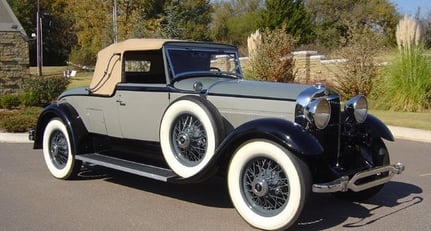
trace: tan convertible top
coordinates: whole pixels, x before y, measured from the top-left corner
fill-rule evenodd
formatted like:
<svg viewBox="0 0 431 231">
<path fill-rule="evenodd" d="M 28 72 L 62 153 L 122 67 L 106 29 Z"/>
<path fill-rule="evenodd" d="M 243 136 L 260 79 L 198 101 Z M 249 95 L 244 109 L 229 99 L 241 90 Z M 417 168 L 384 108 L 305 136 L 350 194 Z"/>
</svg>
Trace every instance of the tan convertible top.
<svg viewBox="0 0 431 231">
<path fill-rule="evenodd" d="M 154 50 L 161 49 L 163 45 L 167 42 L 172 41 L 179 41 L 177 40 L 155 39 L 130 39 L 125 41 L 114 44 L 107 47 L 98 52 L 96 65 L 92 80 L 90 86 L 90 92 L 93 94 L 102 95 L 106 95 L 108 96 L 113 94 L 117 83 L 121 82 L 121 59 L 120 59 L 125 51 L 142 50 Z"/>
</svg>

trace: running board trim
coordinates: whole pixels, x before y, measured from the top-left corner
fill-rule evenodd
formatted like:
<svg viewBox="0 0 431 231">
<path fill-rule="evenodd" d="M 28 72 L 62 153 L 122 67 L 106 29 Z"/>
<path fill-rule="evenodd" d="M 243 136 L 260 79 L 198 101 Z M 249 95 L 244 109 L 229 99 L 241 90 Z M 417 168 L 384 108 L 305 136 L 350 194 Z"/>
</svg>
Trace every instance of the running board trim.
<svg viewBox="0 0 431 231">
<path fill-rule="evenodd" d="M 161 181 L 167 182 L 178 177 L 172 170 L 144 164 L 127 160 L 122 159 L 110 156 L 103 155 L 98 153 L 89 154 L 75 155 L 75 159 L 94 164 L 121 171 L 153 179 Z"/>
</svg>

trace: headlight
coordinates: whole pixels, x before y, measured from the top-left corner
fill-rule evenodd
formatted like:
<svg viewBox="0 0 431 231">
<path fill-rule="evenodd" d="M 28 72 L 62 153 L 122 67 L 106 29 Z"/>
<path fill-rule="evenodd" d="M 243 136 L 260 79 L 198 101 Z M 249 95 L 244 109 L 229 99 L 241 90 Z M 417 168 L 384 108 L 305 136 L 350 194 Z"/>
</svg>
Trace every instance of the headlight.
<svg viewBox="0 0 431 231">
<path fill-rule="evenodd" d="M 330 119 L 331 113 L 331 108 L 329 103 L 326 99 L 322 98 L 319 98 L 309 103 L 305 108 L 305 115 L 308 121 L 312 123 L 319 129 L 325 129 L 328 124 Z"/>
<path fill-rule="evenodd" d="M 368 104 L 365 96 L 361 95 L 358 95 L 346 102 L 345 109 L 344 109 L 347 114 L 351 117 L 353 116 L 357 123 L 362 123 L 366 120 L 368 112 Z"/>
</svg>

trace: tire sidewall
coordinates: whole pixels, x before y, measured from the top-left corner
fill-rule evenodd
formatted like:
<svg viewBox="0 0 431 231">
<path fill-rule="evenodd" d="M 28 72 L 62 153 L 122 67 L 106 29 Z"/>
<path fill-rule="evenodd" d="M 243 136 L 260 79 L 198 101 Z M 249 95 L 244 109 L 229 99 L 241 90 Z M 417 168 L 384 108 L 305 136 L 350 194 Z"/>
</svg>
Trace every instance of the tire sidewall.
<svg viewBox="0 0 431 231">
<path fill-rule="evenodd" d="M 66 179 L 70 177 L 73 171 L 75 163 L 70 140 L 69 134 L 66 127 L 62 121 L 58 118 L 54 118 L 49 122 L 45 128 L 43 138 L 43 151 L 45 162 L 51 174 L 56 178 L 62 179 Z M 60 169 L 55 166 L 51 157 L 50 150 L 50 140 L 53 132 L 57 130 L 61 131 L 64 135 L 67 141 L 68 149 L 68 156 L 66 164 L 64 167 Z"/>
<path fill-rule="evenodd" d="M 217 116 L 210 108 L 198 99 L 194 97 L 184 97 L 172 103 L 165 112 L 160 127 L 160 142 L 163 154 L 164 157 L 170 168 L 178 175 L 184 178 L 188 178 L 194 176 L 207 166 L 214 155 L 220 139 L 215 116 Z M 171 134 L 174 123 L 179 116 L 185 114 L 190 114 L 197 118 L 202 124 L 206 132 L 207 138 L 207 147 L 203 158 L 197 165 L 191 166 L 187 166 L 181 163 L 181 161 L 177 159 L 171 138 L 173 134 Z"/>
<path fill-rule="evenodd" d="M 231 199 L 238 213 L 251 225 L 259 229 L 272 230 L 284 229 L 292 225 L 301 213 L 307 193 L 305 192 L 306 188 L 301 170 L 295 156 L 285 149 L 274 143 L 262 140 L 256 140 L 247 143 L 240 147 L 235 153 L 230 163 L 228 173 L 228 188 Z M 247 164 L 250 160 L 262 157 L 268 158 L 278 163 L 284 171 L 289 180 L 289 200 L 283 210 L 274 216 L 268 217 L 257 214 L 252 210 L 244 197 L 241 187 L 242 181 L 242 175 Z"/>
</svg>

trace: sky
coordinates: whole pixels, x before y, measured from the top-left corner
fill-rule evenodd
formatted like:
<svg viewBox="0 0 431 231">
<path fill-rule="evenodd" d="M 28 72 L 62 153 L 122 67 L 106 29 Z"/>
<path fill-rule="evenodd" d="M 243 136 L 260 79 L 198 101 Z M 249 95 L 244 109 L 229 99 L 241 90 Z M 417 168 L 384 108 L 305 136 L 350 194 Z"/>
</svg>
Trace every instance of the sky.
<svg viewBox="0 0 431 231">
<path fill-rule="evenodd" d="M 401 14 L 405 14 L 413 16 L 415 16 L 418 7 L 420 7 L 421 17 L 425 17 L 430 11 L 431 13 L 431 0 L 388 0 L 391 2 L 395 3 L 398 10 Z"/>
</svg>

